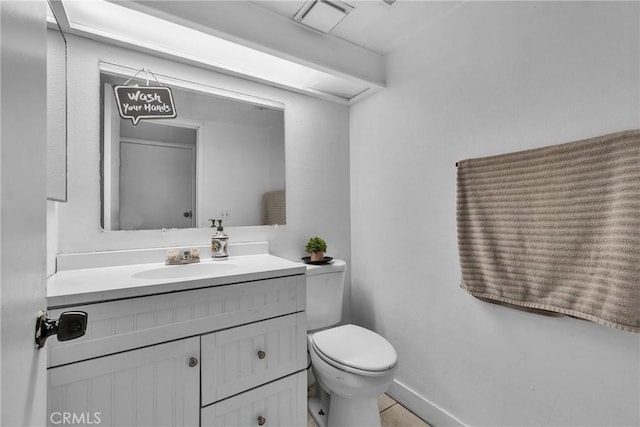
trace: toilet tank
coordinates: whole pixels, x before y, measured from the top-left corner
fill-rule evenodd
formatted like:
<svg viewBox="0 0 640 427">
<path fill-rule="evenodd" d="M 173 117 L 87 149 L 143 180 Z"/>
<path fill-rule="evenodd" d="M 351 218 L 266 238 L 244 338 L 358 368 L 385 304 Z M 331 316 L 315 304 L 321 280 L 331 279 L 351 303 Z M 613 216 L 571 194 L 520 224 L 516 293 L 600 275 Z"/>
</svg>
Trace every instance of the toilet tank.
<svg viewBox="0 0 640 427">
<path fill-rule="evenodd" d="M 306 277 L 306 305 L 307 328 L 309 331 L 328 327 L 336 324 L 340 322 L 342 315 L 343 294 L 346 270 L 346 262 L 335 258 L 330 264 L 314 265 L 307 264 Z"/>
</svg>

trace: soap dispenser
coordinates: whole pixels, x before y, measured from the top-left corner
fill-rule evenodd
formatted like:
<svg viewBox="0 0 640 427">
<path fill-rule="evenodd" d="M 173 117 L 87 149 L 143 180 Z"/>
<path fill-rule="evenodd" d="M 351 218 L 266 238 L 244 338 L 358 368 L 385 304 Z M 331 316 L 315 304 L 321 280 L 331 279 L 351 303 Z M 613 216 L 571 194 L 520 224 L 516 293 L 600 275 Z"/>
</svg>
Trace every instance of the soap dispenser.
<svg viewBox="0 0 640 427">
<path fill-rule="evenodd" d="M 223 231 L 222 220 L 217 220 L 219 225 L 218 224 L 217 230 L 212 237 L 211 242 L 211 256 L 213 260 L 224 260 L 228 258 L 228 235 Z M 216 220 L 210 219 L 212 222 L 212 229 L 215 225 Z"/>
</svg>

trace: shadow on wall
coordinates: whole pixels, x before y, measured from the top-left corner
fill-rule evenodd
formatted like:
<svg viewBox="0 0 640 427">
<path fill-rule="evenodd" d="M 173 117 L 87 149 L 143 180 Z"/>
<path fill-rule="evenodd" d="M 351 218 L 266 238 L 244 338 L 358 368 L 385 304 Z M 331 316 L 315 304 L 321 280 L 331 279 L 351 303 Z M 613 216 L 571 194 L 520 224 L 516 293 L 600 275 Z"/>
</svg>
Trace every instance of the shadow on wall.
<svg viewBox="0 0 640 427">
<path fill-rule="evenodd" d="M 384 325 L 380 325 L 375 316 L 376 309 L 375 304 L 375 300 L 371 292 L 362 291 L 368 289 L 367 285 L 353 279 L 352 276 L 351 285 L 351 320 L 358 325 L 374 331 L 384 331 Z M 359 290 L 354 294 L 354 289 Z"/>
</svg>

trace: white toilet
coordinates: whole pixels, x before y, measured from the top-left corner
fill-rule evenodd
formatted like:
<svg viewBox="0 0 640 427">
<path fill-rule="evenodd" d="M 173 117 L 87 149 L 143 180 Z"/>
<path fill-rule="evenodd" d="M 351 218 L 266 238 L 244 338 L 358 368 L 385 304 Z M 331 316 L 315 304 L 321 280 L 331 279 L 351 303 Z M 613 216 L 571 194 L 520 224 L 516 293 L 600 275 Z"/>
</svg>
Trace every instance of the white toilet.
<svg viewBox="0 0 640 427">
<path fill-rule="evenodd" d="M 319 427 L 380 427 L 380 420 L 377 403 L 377 398 L 384 393 L 392 381 L 397 367 L 397 355 L 395 349 L 386 339 L 370 330 L 351 324 L 330 328 L 341 321 L 346 262 L 335 259 L 331 264 L 317 265 L 307 265 L 307 297 L 308 349 L 310 354 L 312 369 L 316 382 L 316 395 L 309 400 L 309 411 Z"/>
</svg>

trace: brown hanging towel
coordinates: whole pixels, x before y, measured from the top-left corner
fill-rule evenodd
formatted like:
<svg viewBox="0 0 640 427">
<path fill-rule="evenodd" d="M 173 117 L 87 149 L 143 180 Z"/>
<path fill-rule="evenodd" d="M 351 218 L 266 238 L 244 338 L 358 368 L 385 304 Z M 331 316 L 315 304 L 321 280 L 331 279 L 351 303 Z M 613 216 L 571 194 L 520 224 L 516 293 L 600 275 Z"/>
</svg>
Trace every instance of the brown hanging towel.
<svg viewBox="0 0 640 427">
<path fill-rule="evenodd" d="M 517 307 L 565 314 L 626 331 L 640 332 L 640 130 L 632 130 L 560 145 L 489 157 L 458 161 L 457 178 L 457 222 L 458 244 L 462 276 L 461 287 L 476 297 Z"/>
</svg>

